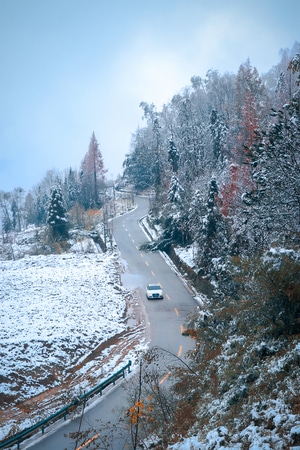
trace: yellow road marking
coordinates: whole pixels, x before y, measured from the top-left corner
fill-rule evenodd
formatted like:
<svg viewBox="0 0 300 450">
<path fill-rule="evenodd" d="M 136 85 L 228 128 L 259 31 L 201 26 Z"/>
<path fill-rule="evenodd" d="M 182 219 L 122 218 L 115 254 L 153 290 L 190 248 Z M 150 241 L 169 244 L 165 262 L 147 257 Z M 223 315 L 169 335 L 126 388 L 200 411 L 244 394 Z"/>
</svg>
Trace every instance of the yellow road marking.
<svg viewBox="0 0 300 450">
<path fill-rule="evenodd" d="M 167 294 L 166 293 L 166 297 L 170 302 L 171 299 L 169 295 Z"/>
<path fill-rule="evenodd" d="M 177 308 L 174 308 L 176 315 L 179 316 L 179 312 L 178 312 Z"/>
<path fill-rule="evenodd" d="M 176 356 L 180 357 L 182 352 L 182 346 L 181 344 L 179 348 L 178 355 Z"/>
<path fill-rule="evenodd" d="M 155 276 L 155 274 L 152 270 L 151 272 L 152 276 Z"/>
<path fill-rule="evenodd" d="M 148 262 L 146 260 L 145 262 L 146 266 L 149 266 Z"/>
<path fill-rule="evenodd" d="M 87 446 L 88 445 L 100 436 L 100 433 L 97 434 L 87 441 L 87 442 L 76 448 L 76 450 L 80 450 Z"/>
<path fill-rule="evenodd" d="M 134 239 L 132 239 L 132 243 L 135 243 Z"/>
<path fill-rule="evenodd" d="M 170 371 L 160 380 L 159 384 L 161 384 L 166 381 L 166 379 L 170 376 L 171 372 Z"/>
<path fill-rule="evenodd" d="M 181 335 L 184 331 L 184 329 L 183 325 L 180 325 L 180 329 Z"/>
<path fill-rule="evenodd" d="M 144 255 L 141 253 L 140 254 L 140 255 L 143 259 Z"/>
</svg>

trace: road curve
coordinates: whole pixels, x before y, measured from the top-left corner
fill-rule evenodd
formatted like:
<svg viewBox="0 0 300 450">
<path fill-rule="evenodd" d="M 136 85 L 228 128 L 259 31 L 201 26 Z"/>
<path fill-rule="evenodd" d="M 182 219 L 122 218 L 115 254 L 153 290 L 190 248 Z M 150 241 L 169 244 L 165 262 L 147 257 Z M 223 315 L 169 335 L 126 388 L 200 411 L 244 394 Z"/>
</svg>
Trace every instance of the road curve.
<svg viewBox="0 0 300 450">
<path fill-rule="evenodd" d="M 140 250 L 140 246 L 148 241 L 138 221 L 147 214 L 149 202 L 147 198 L 137 197 L 138 208 L 132 212 L 114 220 L 114 234 L 122 259 L 126 261 L 128 271 L 122 277 L 123 284 L 129 289 L 137 289 L 141 300 L 145 307 L 150 328 L 150 340 L 151 346 L 160 346 L 175 354 L 191 349 L 194 344 L 191 340 L 182 336 L 181 332 L 187 316 L 193 311 L 196 305 L 195 301 L 177 274 L 166 261 L 160 252 L 145 252 Z M 161 283 L 164 293 L 164 301 L 147 300 L 145 292 L 146 284 L 151 283 Z"/>
<path fill-rule="evenodd" d="M 144 252 L 140 250 L 141 244 L 147 242 L 147 238 L 140 225 L 140 219 L 147 214 L 149 202 L 146 197 L 137 197 L 137 208 L 130 212 L 114 219 L 113 224 L 113 234 L 121 255 L 126 271 L 122 276 L 122 282 L 126 288 L 135 290 L 144 309 L 148 326 L 148 338 L 150 346 L 158 346 L 182 358 L 185 352 L 193 348 L 194 342 L 181 334 L 187 316 L 194 311 L 196 305 L 194 300 L 174 270 L 166 262 L 160 252 Z M 131 448 L 131 440 L 129 432 L 125 426 L 121 426 L 119 417 L 121 404 L 126 404 L 127 397 L 126 384 L 130 383 L 131 376 L 127 376 L 124 381 L 110 390 L 80 417 L 62 423 L 58 423 L 46 430 L 44 435 L 31 444 L 24 442 L 19 448 L 35 450 L 83 450 L 87 447 L 89 442 L 101 442 L 102 436 L 110 436 L 106 445 L 110 444 L 114 450 L 120 450 L 126 448 Z M 164 292 L 164 299 L 155 301 L 146 299 L 145 290 L 146 284 L 152 282 L 158 282 L 162 285 Z M 85 440 L 77 443 L 69 437 L 70 433 L 78 431 L 79 427 L 83 430 L 91 430 Z"/>
</svg>

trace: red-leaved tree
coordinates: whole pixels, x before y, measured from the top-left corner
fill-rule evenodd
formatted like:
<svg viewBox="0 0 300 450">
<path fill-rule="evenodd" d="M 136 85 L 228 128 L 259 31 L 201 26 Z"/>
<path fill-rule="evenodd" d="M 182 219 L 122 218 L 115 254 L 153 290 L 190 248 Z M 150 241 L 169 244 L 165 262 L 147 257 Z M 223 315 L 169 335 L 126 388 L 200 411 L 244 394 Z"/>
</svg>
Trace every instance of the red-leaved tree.
<svg viewBox="0 0 300 450">
<path fill-rule="evenodd" d="M 80 174 L 81 178 L 81 190 L 82 194 L 83 204 L 85 208 L 96 208 L 101 206 L 100 194 L 103 189 L 105 185 L 105 176 L 106 170 L 104 169 L 104 165 L 102 155 L 97 140 L 93 131 L 88 150 L 81 164 L 81 170 Z"/>
</svg>

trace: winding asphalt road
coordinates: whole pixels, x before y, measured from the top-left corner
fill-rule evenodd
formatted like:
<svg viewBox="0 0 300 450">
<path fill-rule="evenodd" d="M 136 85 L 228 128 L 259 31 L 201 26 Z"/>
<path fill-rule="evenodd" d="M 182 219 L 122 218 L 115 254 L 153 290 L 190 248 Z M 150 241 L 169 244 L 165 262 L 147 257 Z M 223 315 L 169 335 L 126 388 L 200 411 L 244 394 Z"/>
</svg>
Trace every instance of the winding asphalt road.
<svg viewBox="0 0 300 450">
<path fill-rule="evenodd" d="M 122 276 L 122 283 L 126 288 L 135 290 L 144 309 L 150 346 L 158 346 L 182 358 L 186 351 L 194 348 L 194 343 L 190 338 L 182 336 L 182 330 L 187 316 L 194 311 L 196 304 L 194 299 L 170 265 L 166 261 L 160 252 L 145 252 L 140 250 L 140 246 L 147 242 L 147 238 L 138 221 L 146 215 L 149 207 L 149 202 L 147 198 L 137 197 L 137 208 L 128 213 L 113 220 L 113 233 L 127 271 Z M 92 407 L 86 409 L 84 414 L 80 417 L 74 418 L 63 423 L 58 423 L 46 429 L 43 438 L 37 438 L 31 444 L 24 442 L 20 447 L 35 450 L 81 450 L 94 448 L 92 442 L 100 443 L 106 435 L 106 440 L 100 448 L 110 448 L 114 450 L 128 449 L 132 448 L 130 434 L 126 426 L 120 423 L 121 405 L 127 403 L 128 394 L 126 390 L 126 385 L 130 385 L 131 375 L 111 389 L 100 399 L 93 403 Z M 164 291 L 164 299 L 155 301 L 146 299 L 145 291 L 146 283 L 161 283 Z M 83 430 L 89 430 L 88 436 L 82 438 L 77 443 L 69 437 L 70 433 L 78 431 L 79 427 Z"/>
<path fill-rule="evenodd" d="M 175 354 L 182 353 L 191 348 L 191 340 L 183 337 L 181 333 L 187 315 L 191 313 L 195 307 L 195 301 L 176 273 L 165 260 L 159 252 L 145 252 L 140 250 L 141 245 L 147 243 L 147 238 L 139 223 L 139 219 L 147 214 L 149 202 L 147 198 L 139 197 L 137 199 L 138 208 L 134 211 L 119 218 L 114 220 L 114 235 L 123 259 L 127 262 L 127 273 L 122 276 L 122 281 L 125 287 L 132 289 L 138 289 L 139 294 L 144 303 L 150 327 L 150 336 L 151 346 L 160 346 Z M 145 288 L 148 283 L 161 283 L 164 293 L 164 301 L 157 301 L 147 300 L 145 294 Z"/>
</svg>

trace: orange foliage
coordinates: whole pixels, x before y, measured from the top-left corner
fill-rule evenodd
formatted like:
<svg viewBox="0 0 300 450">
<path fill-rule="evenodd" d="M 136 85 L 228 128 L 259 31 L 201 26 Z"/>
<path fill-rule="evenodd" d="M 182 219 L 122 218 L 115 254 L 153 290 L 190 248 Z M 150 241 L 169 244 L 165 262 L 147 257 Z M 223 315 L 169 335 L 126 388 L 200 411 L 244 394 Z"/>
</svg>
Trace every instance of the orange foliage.
<svg viewBox="0 0 300 450">
<path fill-rule="evenodd" d="M 240 146 L 245 148 L 245 147 L 249 148 L 253 145 L 255 137 L 255 132 L 259 127 L 259 121 L 257 116 L 257 112 L 255 102 L 253 95 L 249 92 L 246 96 L 245 103 L 242 108 L 242 127 L 240 133 L 238 137 L 238 141 Z M 243 155 L 243 156 L 247 162 L 248 158 Z"/>
<path fill-rule="evenodd" d="M 128 409 L 127 414 L 130 418 L 131 424 L 135 425 L 136 424 L 138 423 L 139 419 L 144 418 L 142 419 L 148 418 L 148 420 L 152 421 L 154 420 L 152 416 L 151 417 L 151 413 L 153 410 L 153 406 L 151 400 L 152 400 L 152 396 L 151 395 L 146 399 L 146 403 L 142 400 L 141 399 L 135 402 L 135 404 Z"/>
<path fill-rule="evenodd" d="M 220 190 L 220 196 L 217 197 L 217 202 L 221 212 L 224 217 L 229 217 L 235 215 L 238 207 L 240 206 L 242 201 L 241 198 L 243 192 L 248 191 L 253 189 L 253 184 L 251 176 L 251 170 L 249 165 L 244 164 L 240 165 L 236 164 L 231 164 L 228 169 L 227 180 L 223 185 Z"/>
</svg>

